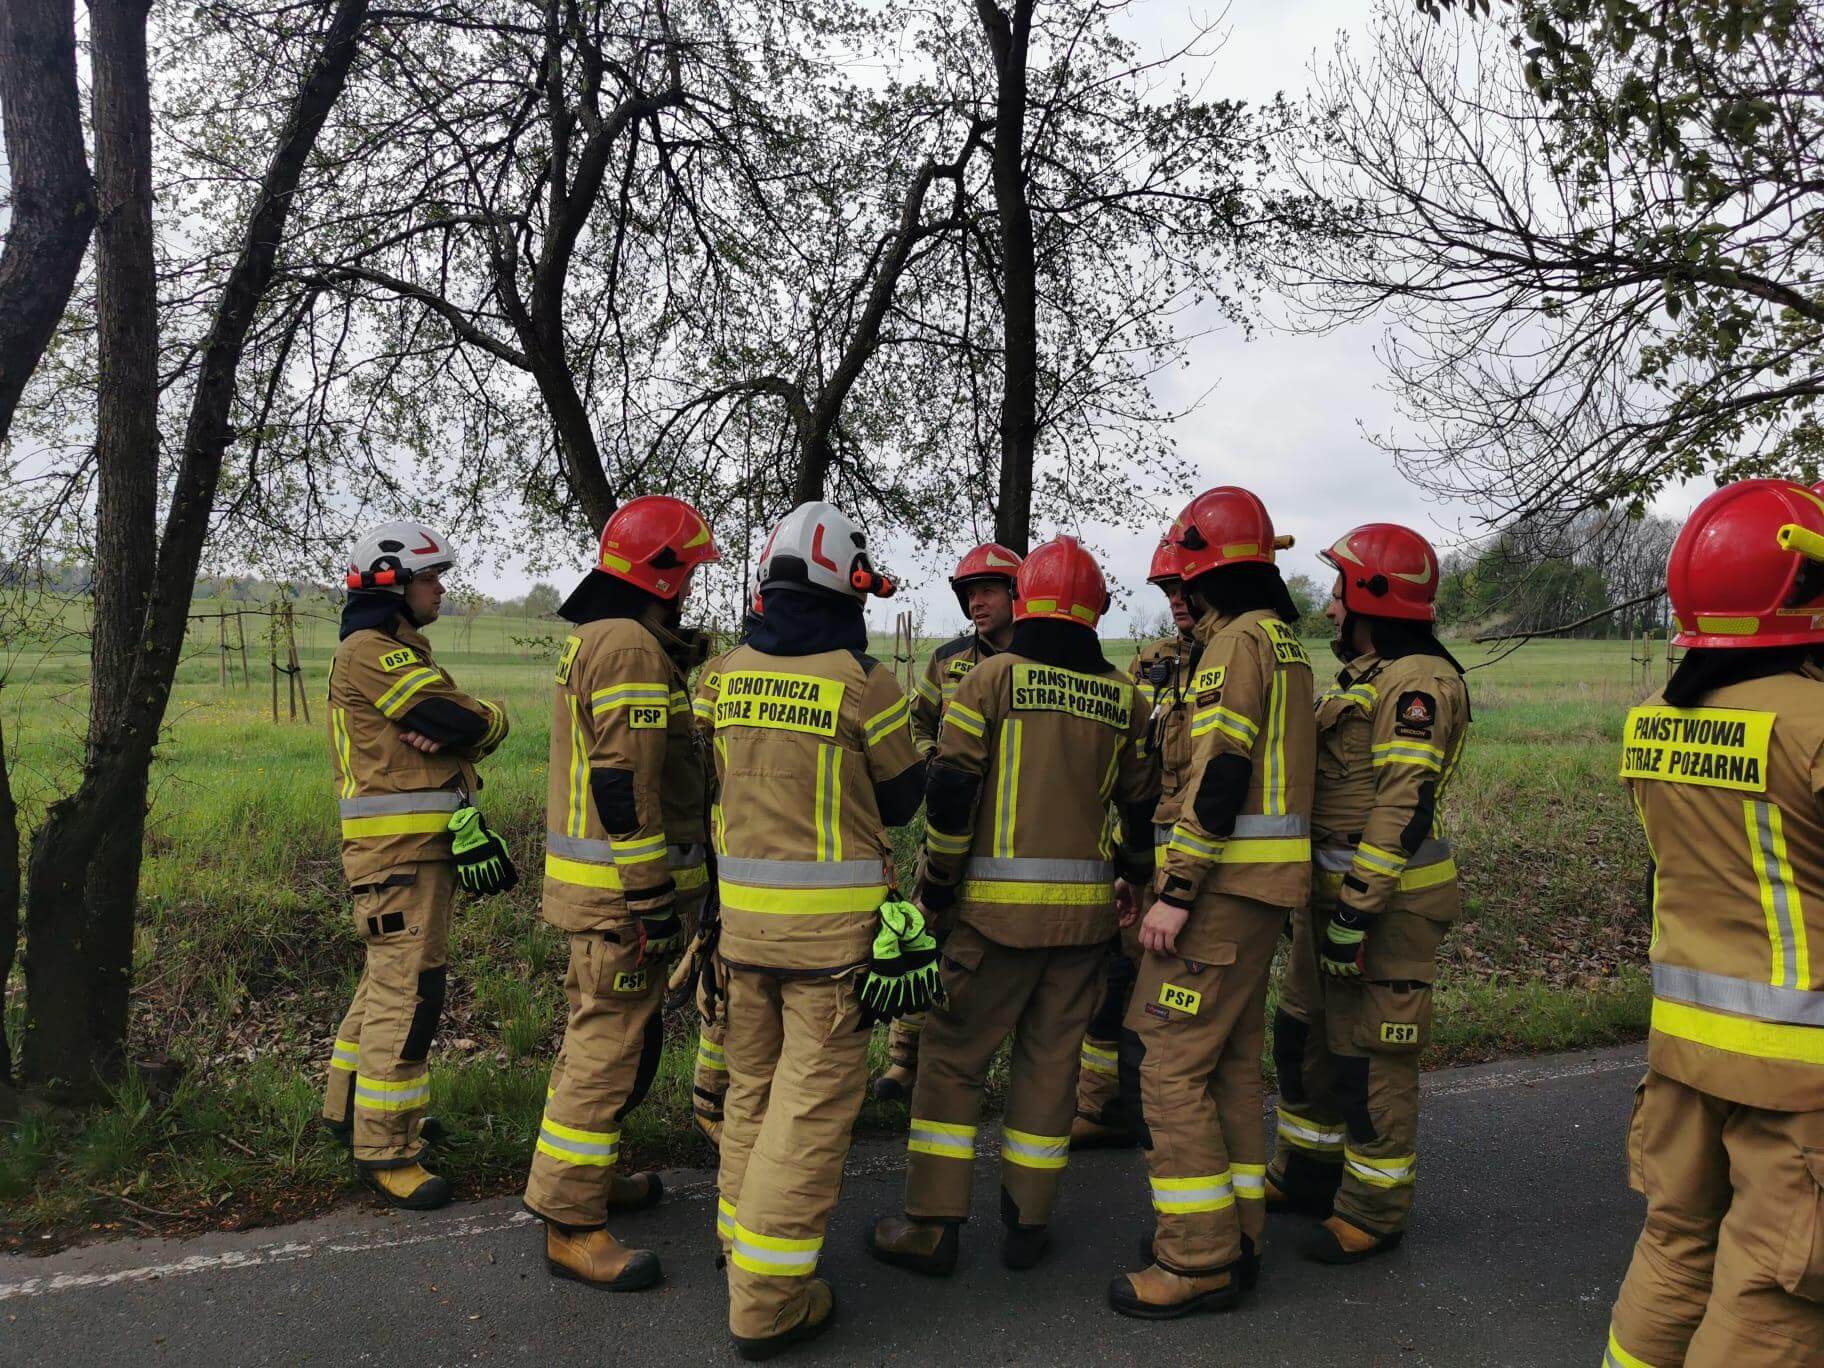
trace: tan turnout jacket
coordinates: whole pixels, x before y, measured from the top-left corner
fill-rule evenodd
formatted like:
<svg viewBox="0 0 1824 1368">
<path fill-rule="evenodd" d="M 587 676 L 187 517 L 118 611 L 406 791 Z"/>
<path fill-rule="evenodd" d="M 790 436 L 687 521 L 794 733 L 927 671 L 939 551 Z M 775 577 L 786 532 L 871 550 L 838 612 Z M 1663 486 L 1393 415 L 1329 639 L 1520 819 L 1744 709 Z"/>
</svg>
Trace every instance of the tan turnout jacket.
<svg viewBox="0 0 1824 1368">
<path fill-rule="evenodd" d="M 915 744 L 921 754 L 929 755 L 937 747 L 943 714 L 955 696 L 959 684 L 976 665 L 996 654 L 995 647 L 971 631 L 936 647 L 929 659 L 912 702 L 912 727 Z"/>
<path fill-rule="evenodd" d="M 1161 788 L 1153 818 L 1156 830 L 1156 855 L 1161 862 L 1179 813 L 1192 758 L 1190 731 L 1194 698 L 1191 688 L 1196 639 L 1176 636 L 1151 642 L 1137 653 L 1129 669 L 1153 723 L 1149 744 L 1159 759 Z"/>
</svg>

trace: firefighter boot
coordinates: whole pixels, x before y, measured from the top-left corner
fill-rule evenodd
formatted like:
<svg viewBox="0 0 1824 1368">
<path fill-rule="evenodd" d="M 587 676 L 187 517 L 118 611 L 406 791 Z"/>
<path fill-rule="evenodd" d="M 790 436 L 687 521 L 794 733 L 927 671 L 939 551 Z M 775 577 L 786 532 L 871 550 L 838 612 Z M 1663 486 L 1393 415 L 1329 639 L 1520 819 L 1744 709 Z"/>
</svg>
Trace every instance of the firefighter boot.
<svg viewBox="0 0 1824 1368">
<path fill-rule="evenodd" d="M 606 1197 L 607 1209 L 619 1213 L 639 1211 L 657 1205 L 663 1196 L 663 1185 L 659 1175 L 653 1172 L 643 1172 L 630 1175 L 611 1174 L 608 1180 Z"/>
<path fill-rule="evenodd" d="M 1069 1139 L 1070 1150 L 1077 1151 L 1108 1148 L 1132 1148 L 1139 1143 L 1138 1131 L 1128 1127 L 1109 1125 L 1079 1113 L 1072 1120 Z"/>
<path fill-rule="evenodd" d="M 805 1286 L 805 1314 L 787 1329 L 769 1336 L 748 1338 L 736 1336 L 734 1342 L 739 1356 L 745 1361 L 762 1361 L 772 1358 L 794 1345 L 816 1338 L 829 1326 L 835 1314 L 835 1298 L 829 1283 L 813 1277 Z"/>
<path fill-rule="evenodd" d="M 911 1097 L 916 1078 L 916 1066 L 894 1061 L 872 1084 L 872 1097 L 877 1102 L 907 1102 Z"/>
<path fill-rule="evenodd" d="M 554 1276 L 574 1280 L 599 1289 L 619 1292 L 639 1290 L 655 1285 L 662 1277 L 660 1261 L 652 1251 L 627 1248 L 604 1229 L 572 1232 L 547 1224 L 547 1266 Z"/>
<path fill-rule="evenodd" d="M 693 1113 L 693 1124 L 699 1135 L 708 1142 L 713 1149 L 720 1151 L 721 1139 L 724 1122 L 720 1119 L 712 1119 L 700 1113 Z"/>
<path fill-rule="evenodd" d="M 1120 1314 L 1150 1320 L 1172 1319 L 1203 1311 L 1217 1312 L 1231 1309 L 1239 1297 L 1239 1280 L 1233 1267 L 1211 1274 L 1191 1277 L 1170 1272 L 1155 1263 L 1140 1272 L 1119 1276 L 1110 1282 L 1107 1295 L 1111 1307 Z"/>
<path fill-rule="evenodd" d="M 1402 1231 L 1380 1237 L 1362 1230 L 1340 1217 L 1332 1216 L 1300 1244 L 1300 1253 L 1309 1260 L 1332 1265 L 1352 1264 L 1397 1248 L 1403 1237 Z"/>
<path fill-rule="evenodd" d="M 1240 1238 L 1241 1256 L 1233 1268 L 1241 1292 L 1245 1293 L 1253 1291 L 1258 1282 L 1261 1266 L 1261 1257 L 1253 1239 L 1244 1233 Z M 1139 1244 L 1140 1256 L 1147 1263 L 1157 1262 L 1153 1237 L 1149 1235 L 1143 1237 Z"/>
<path fill-rule="evenodd" d="M 450 1184 L 444 1178 L 430 1173 L 416 1162 L 402 1166 L 380 1168 L 357 1164 L 357 1171 L 363 1183 L 388 1205 L 399 1209 L 421 1211 L 438 1209 L 448 1204 L 453 1195 Z"/>
<path fill-rule="evenodd" d="M 901 1215 L 884 1215 L 875 1219 L 867 1238 L 868 1249 L 875 1258 L 887 1264 L 934 1276 L 949 1276 L 957 1264 L 959 1244 L 958 1226 L 954 1223 L 917 1221 Z"/>
<path fill-rule="evenodd" d="M 1035 1267 L 1051 1249 L 1051 1239 L 1047 1225 L 1021 1224 L 1017 1206 L 1003 1187 L 1001 1194 L 1001 1217 L 1005 1230 L 1002 1252 L 1003 1265 L 1012 1271 L 1023 1271 Z"/>
</svg>

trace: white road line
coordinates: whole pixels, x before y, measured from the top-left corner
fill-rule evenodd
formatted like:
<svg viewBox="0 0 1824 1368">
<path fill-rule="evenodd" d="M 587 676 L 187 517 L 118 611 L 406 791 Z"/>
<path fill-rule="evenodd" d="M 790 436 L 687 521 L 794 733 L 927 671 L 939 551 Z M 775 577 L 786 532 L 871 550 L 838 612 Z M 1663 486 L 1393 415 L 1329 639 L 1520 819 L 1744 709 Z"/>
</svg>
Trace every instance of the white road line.
<svg viewBox="0 0 1824 1368">
<path fill-rule="evenodd" d="M 107 1272 L 59 1274 L 0 1284 L 0 1302 L 213 1272 L 227 1272 L 319 1258 L 348 1255 L 490 1235 L 531 1224 L 537 1219 L 523 1210 L 493 1216 L 461 1218 L 439 1227 L 406 1235 L 380 1229 L 353 1237 L 345 1233 L 324 1234 L 308 1241 L 287 1240 L 209 1255 L 192 1255 L 179 1260 Z M 1425 1095 L 1435 1099 L 1643 1068 L 1642 1057 L 1632 1053 L 1620 1058 L 1588 1059 L 1547 1066 L 1523 1065 L 1470 1078 L 1424 1080 Z M 850 1177 L 887 1172 L 904 1162 L 899 1152 L 850 1166 Z M 675 1198 L 702 1199 L 715 1190 L 714 1179 L 681 1184 L 670 1191 Z"/>
</svg>

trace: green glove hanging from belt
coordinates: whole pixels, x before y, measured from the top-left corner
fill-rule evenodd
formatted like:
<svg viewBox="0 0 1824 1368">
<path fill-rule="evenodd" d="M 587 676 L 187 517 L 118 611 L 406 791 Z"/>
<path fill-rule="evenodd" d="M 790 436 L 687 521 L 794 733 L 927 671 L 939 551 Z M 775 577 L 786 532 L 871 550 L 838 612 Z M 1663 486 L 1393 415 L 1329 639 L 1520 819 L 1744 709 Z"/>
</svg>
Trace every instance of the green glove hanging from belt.
<svg viewBox="0 0 1824 1368">
<path fill-rule="evenodd" d="M 507 891 L 518 883 L 518 874 L 504 840 L 488 827 L 480 810 L 472 805 L 466 805 L 454 811 L 448 822 L 458 879 L 464 889 L 477 895 L 490 895 Z"/>
<path fill-rule="evenodd" d="M 937 945 L 917 905 L 892 898 L 881 906 L 871 959 L 857 994 L 870 1020 L 886 1020 L 921 1012 L 944 1000 L 937 965 Z"/>
</svg>

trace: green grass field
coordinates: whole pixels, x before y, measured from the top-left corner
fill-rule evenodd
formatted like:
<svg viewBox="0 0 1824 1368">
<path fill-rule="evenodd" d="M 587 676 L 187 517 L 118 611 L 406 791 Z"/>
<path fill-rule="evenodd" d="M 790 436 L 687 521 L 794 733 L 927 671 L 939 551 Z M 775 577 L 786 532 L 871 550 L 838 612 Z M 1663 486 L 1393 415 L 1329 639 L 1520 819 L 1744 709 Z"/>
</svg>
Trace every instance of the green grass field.
<svg viewBox="0 0 1824 1368">
<path fill-rule="evenodd" d="M 32 1247 L 74 1234 L 233 1225 L 315 1210 L 351 1190 L 347 1159 L 312 1129 L 333 1029 L 360 969 L 340 866 L 320 705 L 335 626 L 310 615 L 297 622 L 313 724 L 288 719 L 282 679 L 275 726 L 263 620 L 246 619 L 253 685 L 221 684 L 214 620 L 197 626 L 155 770 L 137 954 L 133 1057 L 148 1064 L 107 1108 L 78 1115 L 31 1114 L 0 1138 L 0 1222 L 11 1241 Z M 1465 881 L 1466 915 L 1445 943 L 1434 1064 L 1608 1042 L 1642 1034 L 1647 1013 L 1645 851 L 1614 774 L 1621 715 L 1643 689 L 1622 644 L 1540 642 L 1470 675 L 1476 720 L 1465 762 L 1444 809 Z M 449 1012 L 434 1057 L 435 1110 L 460 1134 L 441 1164 L 467 1194 L 512 1189 L 523 1177 L 561 1024 L 562 941 L 536 915 L 551 664 L 561 633 L 553 622 L 488 617 L 440 622 L 430 630 L 441 661 L 467 689 L 507 701 L 514 732 L 486 768 L 485 809 L 530 874 L 512 896 L 458 906 Z M 6 674 L 0 697 L 15 787 L 29 829 L 80 763 L 87 647 L 79 637 L 43 632 L 0 642 Z M 687 1136 L 691 1021 L 675 1020 L 654 1095 L 630 1118 L 624 1142 L 632 1164 L 708 1160 Z M 863 1124 L 881 1129 L 903 1123 L 903 1111 L 868 1107 Z M 7 994 L 6 1026 L 17 1035 L 21 1011 L 16 982 Z M 1482 647 L 1463 647 L 1465 665 L 1487 659 Z M 1125 661 L 1133 643 L 1114 641 L 1109 654 Z"/>
</svg>

